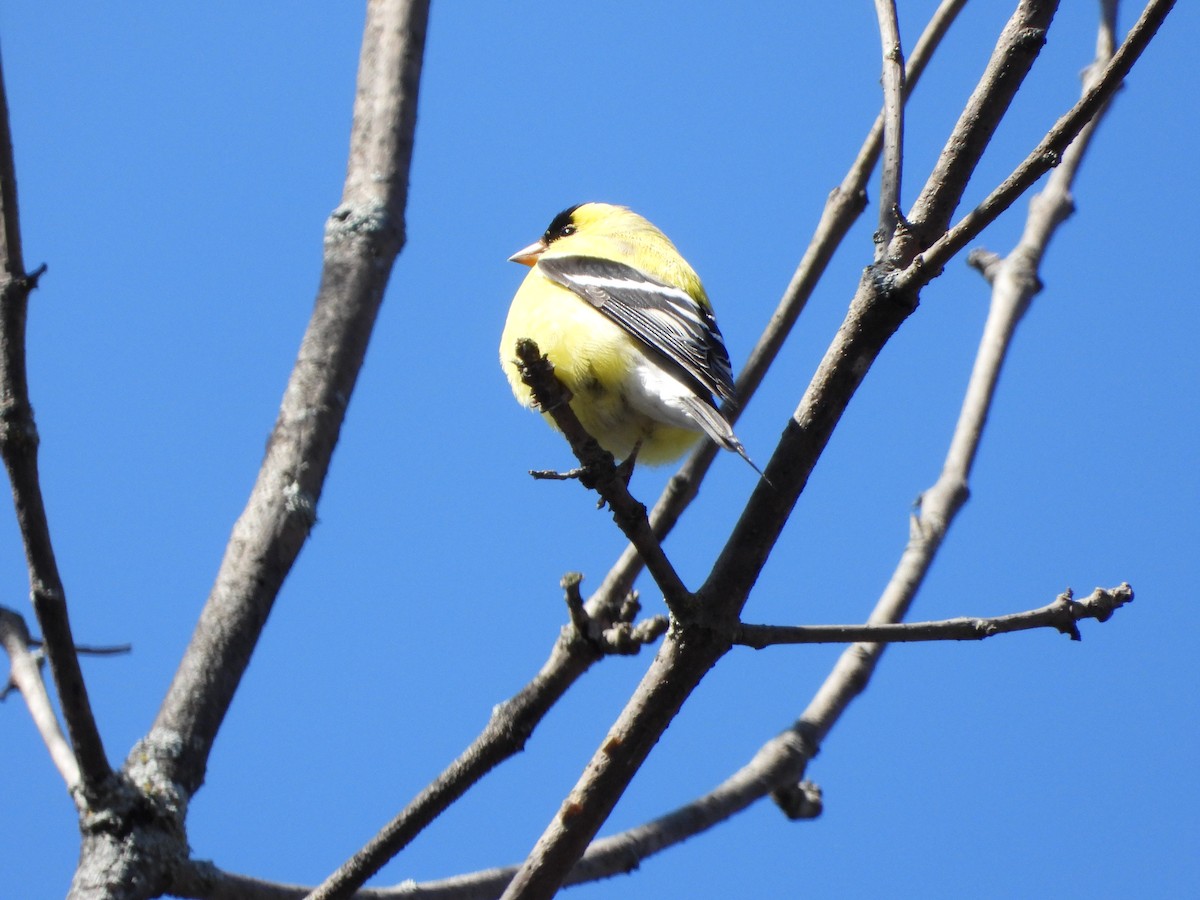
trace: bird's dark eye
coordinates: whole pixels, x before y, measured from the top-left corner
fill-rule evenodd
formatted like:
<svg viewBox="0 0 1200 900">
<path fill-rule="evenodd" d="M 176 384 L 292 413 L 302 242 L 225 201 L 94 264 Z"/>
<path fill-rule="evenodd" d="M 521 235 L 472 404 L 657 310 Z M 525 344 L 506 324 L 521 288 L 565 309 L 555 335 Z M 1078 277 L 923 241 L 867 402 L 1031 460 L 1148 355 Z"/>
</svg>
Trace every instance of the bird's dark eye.
<svg viewBox="0 0 1200 900">
<path fill-rule="evenodd" d="M 578 206 L 573 206 L 559 213 L 552 221 L 542 237 L 548 244 L 555 240 L 575 233 L 578 227 L 571 219 Z"/>
</svg>

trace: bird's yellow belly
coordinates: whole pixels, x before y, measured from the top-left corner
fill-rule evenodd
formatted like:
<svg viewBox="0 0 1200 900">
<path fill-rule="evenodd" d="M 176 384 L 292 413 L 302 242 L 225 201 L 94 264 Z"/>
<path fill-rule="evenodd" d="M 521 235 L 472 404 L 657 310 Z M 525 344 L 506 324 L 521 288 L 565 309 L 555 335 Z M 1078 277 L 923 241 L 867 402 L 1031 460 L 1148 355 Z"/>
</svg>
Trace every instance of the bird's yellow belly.
<svg viewBox="0 0 1200 900">
<path fill-rule="evenodd" d="M 523 285 L 510 310 L 500 343 L 500 360 L 518 401 L 527 407 L 533 405 L 529 388 L 522 383 L 516 362 L 515 345 L 520 338 L 531 338 L 554 365 L 557 377 L 572 392 L 571 406 L 586 430 L 618 460 L 624 460 L 639 443 L 637 461 L 649 464 L 661 464 L 678 458 L 697 440 L 698 432 L 663 423 L 633 408 L 628 399 L 629 381 L 643 356 L 638 346 L 625 332 L 577 296 L 531 271 L 527 277 L 541 281 L 534 291 Z M 550 415 L 544 417 L 553 425 Z"/>
</svg>

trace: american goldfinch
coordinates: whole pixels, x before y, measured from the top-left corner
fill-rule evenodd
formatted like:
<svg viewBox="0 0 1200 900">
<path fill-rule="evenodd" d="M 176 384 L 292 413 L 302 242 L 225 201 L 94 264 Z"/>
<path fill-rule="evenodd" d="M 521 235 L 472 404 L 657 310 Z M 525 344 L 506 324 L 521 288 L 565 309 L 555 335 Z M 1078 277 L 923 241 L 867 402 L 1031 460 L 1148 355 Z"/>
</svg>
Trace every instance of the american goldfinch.
<svg viewBox="0 0 1200 900">
<path fill-rule="evenodd" d="M 500 360 L 517 400 L 526 407 L 534 406 L 530 390 L 521 380 L 514 350 L 519 339 L 532 339 L 553 364 L 557 376 L 573 395 L 570 405 L 586 430 L 609 452 L 632 467 L 634 459 L 654 465 L 678 459 L 702 433 L 755 466 L 712 397 L 733 399 L 733 377 L 728 355 L 701 280 L 668 238 L 649 221 L 625 207 L 591 202 L 559 212 L 540 239 L 509 258 L 531 268 L 514 297 L 501 338 Z"/>
</svg>

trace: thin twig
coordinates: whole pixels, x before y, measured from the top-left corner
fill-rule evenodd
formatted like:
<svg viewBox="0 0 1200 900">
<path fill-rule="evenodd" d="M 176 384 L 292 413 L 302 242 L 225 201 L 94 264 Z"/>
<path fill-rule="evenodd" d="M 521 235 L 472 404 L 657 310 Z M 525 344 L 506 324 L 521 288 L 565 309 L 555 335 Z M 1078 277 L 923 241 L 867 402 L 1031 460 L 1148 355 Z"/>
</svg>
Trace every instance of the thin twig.
<svg viewBox="0 0 1200 900">
<path fill-rule="evenodd" d="M 130 654 L 132 650 L 132 644 L 94 646 L 86 645 L 76 645 L 75 650 L 79 656 L 95 656 L 104 657 Z M 45 663 L 45 646 L 43 641 L 28 637 L 27 646 L 34 652 L 30 655 L 39 668 Z M 0 692 L 0 701 L 5 700 L 10 692 L 19 687 L 10 680 Z M 8 609 L 1 606 L 0 609 Z"/>
<path fill-rule="evenodd" d="M 1076 622 L 1087 617 L 1104 623 L 1117 608 L 1133 600 L 1133 591 L 1126 582 L 1114 589 L 1097 588 L 1083 600 L 1075 601 L 1069 588 L 1052 603 L 1034 610 L 987 618 L 960 617 L 946 620 L 911 623 L 889 623 L 858 625 L 787 626 L 741 624 L 735 632 L 734 643 L 760 649 L 771 645 L 797 644 L 868 642 L 883 643 L 980 640 L 1001 634 L 1047 627 L 1053 628 L 1077 641 L 1082 639 Z"/>
<path fill-rule="evenodd" d="M 32 644 L 24 618 L 12 610 L 0 606 L 0 643 L 10 659 L 10 681 L 22 694 L 36 727 L 69 791 L 74 791 L 80 779 L 80 769 L 68 743 L 59 726 L 36 659 L 29 649 Z"/>
<path fill-rule="evenodd" d="M 133 645 L 128 643 L 123 644 L 95 646 L 96 645 L 76 645 L 75 649 L 78 654 L 82 656 L 97 656 L 102 657 L 122 655 L 126 655 L 132 653 Z"/>
<path fill-rule="evenodd" d="M 733 614 L 739 611 L 846 407 L 886 342 L 916 307 L 919 283 L 902 284 L 880 272 L 869 269 L 864 275 L 846 317 L 787 426 L 765 471 L 775 490 L 759 485 L 752 495 L 705 585 L 697 593 L 702 599 L 712 597 Z M 980 127 L 989 135 L 1033 63 L 1055 4 L 1023 0 L 1003 30 L 970 103 L 980 121 L 960 129 L 963 153 L 977 162 L 983 148 L 976 146 Z M 925 201 L 926 208 L 954 207 L 972 168 L 944 158 L 937 165 L 959 174 L 955 179 L 944 179 Z M 899 250 L 893 246 L 888 260 L 899 261 Z M 956 193 L 953 201 L 943 196 Z"/>
<path fill-rule="evenodd" d="M 603 654 L 633 655 L 639 653 L 641 648 L 657 640 L 670 626 L 666 616 L 657 616 L 635 623 L 636 617 L 641 609 L 636 592 L 632 593 L 616 608 L 605 608 L 600 616 L 590 614 L 580 592 L 581 573 L 572 572 L 565 574 L 561 581 L 571 623 L 578 638 L 590 643 Z"/>
<path fill-rule="evenodd" d="M 902 176 L 904 65 L 895 4 L 894 0 L 876 0 L 875 5 L 882 48 L 883 65 L 882 69 L 884 140 L 879 217 L 879 225 L 875 237 L 876 250 L 875 263 L 881 263 L 900 223 L 900 196 Z"/>
<path fill-rule="evenodd" d="M 29 295 L 46 266 L 26 274 L 21 244 L 16 177 L 6 92 L 0 66 L 0 451 L 10 479 L 18 525 L 24 546 L 32 600 L 78 768 L 78 777 L 72 781 L 81 789 L 75 801 L 83 805 L 99 795 L 112 774 L 90 704 L 71 630 L 65 595 L 54 552 L 38 474 L 38 437 L 26 377 L 26 325 Z"/>
<path fill-rule="evenodd" d="M 97 656 L 101 657 L 121 655 L 126 655 L 132 653 L 133 645 L 129 643 L 113 645 L 98 645 L 76 644 L 73 649 L 79 656 Z M 44 641 L 31 638 L 30 646 L 36 648 L 44 648 Z"/>
</svg>

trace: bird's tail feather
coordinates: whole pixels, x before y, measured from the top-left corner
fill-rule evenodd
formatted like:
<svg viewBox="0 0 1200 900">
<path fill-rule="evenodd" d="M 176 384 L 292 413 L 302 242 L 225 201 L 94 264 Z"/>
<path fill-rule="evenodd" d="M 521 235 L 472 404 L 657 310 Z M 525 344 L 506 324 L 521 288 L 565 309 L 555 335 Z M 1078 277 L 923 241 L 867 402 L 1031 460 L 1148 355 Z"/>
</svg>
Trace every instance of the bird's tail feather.
<svg viewBox="0 0 1200 900">
<path fill-rule="evenodd" d="M 761 476 L 765 478 L 762 471 L 749 456 L 740 440 L 736 436 L 730 424 L 717 409 L 699 397 L 689 397 L 684 400 L 686 406 L 693 419 L 712 440 L 725 449 L 735 452 L 743 459 Z"/>
</svg>

